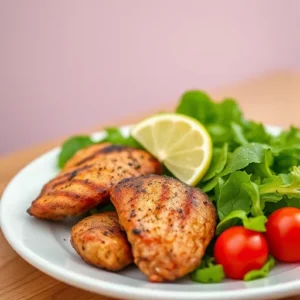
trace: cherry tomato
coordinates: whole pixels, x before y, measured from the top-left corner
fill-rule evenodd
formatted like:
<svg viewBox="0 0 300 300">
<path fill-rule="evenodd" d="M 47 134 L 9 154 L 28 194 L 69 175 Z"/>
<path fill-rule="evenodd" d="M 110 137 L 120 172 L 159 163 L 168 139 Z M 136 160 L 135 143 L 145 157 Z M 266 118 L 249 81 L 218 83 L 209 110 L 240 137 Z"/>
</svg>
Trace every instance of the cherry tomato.
<svg viewBox="0 0 300 300">
<path fill-rule="evenodd" d="M 260 269 L 266 261 L 268 257 L 268 247 L 267 242 L 262 233 L 249 230 L 241 226 L 234 226 L 224 231 L 217 239 L 214 249 L 214 256 L 217 263 L 222 265 L 225 273 L 229 278 L 238 279 L 243 279 L 244 275 L 250 271 L 256 269 Z"/>
<path fill-rule="evenodd" d="M 266 236 L 270 250 L 270 253 L 277 259 L 284 262 L 300 262 L 300 209 L 296 208 L 289 207 L 285 207 L 277 210 L 271 214 L 266 225 L 267 233 L 266 231 Z"/>
</svg>

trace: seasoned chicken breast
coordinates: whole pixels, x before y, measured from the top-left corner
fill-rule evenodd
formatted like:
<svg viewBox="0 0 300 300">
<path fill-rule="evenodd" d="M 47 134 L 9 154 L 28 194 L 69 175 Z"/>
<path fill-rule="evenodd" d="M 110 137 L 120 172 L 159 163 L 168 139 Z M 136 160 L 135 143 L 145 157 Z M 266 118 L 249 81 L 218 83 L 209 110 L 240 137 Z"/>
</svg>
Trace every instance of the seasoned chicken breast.
<svg viewBox="0 0 300 300">
<path fill-rule="evenodd" d="M 212 203 L 200 189 L 189 186 L 176 179 L 164 176 L 151 175 L 124 179 L 111 190 L 111 200 L 116 208 L 121 226 L 126 231 L 128 239 L 131 244 L 135 263 L 150 281 L 157 282 L 174 280 L 181 277 L 194 270 L 200 263 L 206 248 L 214 235 L 216 223 L 216 212 Z"/>
<path fill-rule="evenodd" d="M 111 146 L 111 144 L 109 143 L 104 142 L 104 143 L 97 144 L 89 146 L 79 150 L 68 160 L 63 168 L 63 171 L 65 171 L 75 167 L 80 167 L 78 166 L 85 164 L 87 161 L 90 165 L 91 162 L 99 160 L 99 155 L 101 155 L 101 153 L 102 149 L 106 147 Z"/>
<path fill-rule="evenodd" d="M 133 262 L 130 244 L 128 243 L 126 235 L 120 228 L 116 212 L 107 212 L 93 215 L 82 220 L 71 229 L 71 244 L 84 261 L 95 266 L 113 271 L 117 271 L 122 269 Z"/>
<path fill-rule="evenodd" d="M 161 165 L 156 159 L 146 152 L 142 150 L 123 146 L 106 144 L 105 146 L 100 144 L 84 150 L 80 150 L 60 174 L 45 185 L 40 194 L 28 210 L 29 214 L 41 219 L 60 220 L 70 216 L 79 215 L 98 205 L 107 201 L 110 189 L 122 179 L 146 174 L 161 173 Z"/>
</svg>

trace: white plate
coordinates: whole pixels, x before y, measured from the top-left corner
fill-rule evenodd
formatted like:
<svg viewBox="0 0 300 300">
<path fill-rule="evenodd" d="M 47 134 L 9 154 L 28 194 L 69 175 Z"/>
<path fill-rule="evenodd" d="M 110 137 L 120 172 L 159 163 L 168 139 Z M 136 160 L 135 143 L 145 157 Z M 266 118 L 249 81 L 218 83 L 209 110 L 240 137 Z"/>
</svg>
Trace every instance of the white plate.
<svg viewBox="0 0 300 300">
<path fill-rule="evenodd" d="M 7 187 L 2 197 L 0 217 L 2 230 L 7 240 L 17 253 L 34 266 L 52 277 L 74 286 L 97 293 L 120 298 L 135 299 L 168 299 L 172 300 L 219 299 L 250 299 L 277 298 L 300 293 L 300 265 L 286 264 L 276 266 L 268 278 L 248 282 L 227 280 L 219 284 L 195 284 L 186 277 L 174 283 L 148 283 L 144 275 L 136 268 L 132 266 L 118 273 L 114 273 L 95 268 L 83 262 L 73 249 L 69 242 L 71 222 L 60 223 L 41 221 L 29 216 L 26 212 L 32 201 L 39 193 L 43 185 L 58 173 L 56 165 L 59 148 L 56 148 L 33 161 L 16 175 Z M 280 129 L 272 126 L 271 132 L 277 134 Z M 124 132 L 128 132 L 128 127 L 123 127 Z M 100 135 L 94 136 L 96 139 Z"/>
</svg>

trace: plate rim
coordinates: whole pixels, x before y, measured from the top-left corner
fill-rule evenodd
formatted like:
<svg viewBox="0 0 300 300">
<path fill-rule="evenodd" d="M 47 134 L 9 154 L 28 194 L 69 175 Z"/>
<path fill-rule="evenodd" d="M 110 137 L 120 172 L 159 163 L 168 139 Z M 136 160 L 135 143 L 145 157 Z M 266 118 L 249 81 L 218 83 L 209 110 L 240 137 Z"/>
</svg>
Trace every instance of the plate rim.
<svg viewBox="0 0 300 300">
<path fill-rule="evenodd" d="M 0 206 L 0 223 L 1 229 L 5 238 L 11 246 L 23 259 L 42 272 L 56 279 L 72 286 L 99 294 L 100 293 L 107 296 L 124 298 L 129 299 L 133 297 L 137 299 L 169 299 L 180 300 L 184 299 L 188 300 L 205 299 L 222 299 L 226 300 L 237 299 L 250 299 L 253 297 L 260 299 L 267 296 L 277 298 L 283 296 L 290 296 L 300 291 L 300 280 L 296 278 L 292 281 L 287 282 L 272 286 L 268 285 L 261 287 L 253 287 L 249 289 L 244 288 L 235 290 L 217 291 L 212 290 L 208 291 L 188 291 L 156 290 L 149 287 L 142 287 L 138 286 L 134 287 L 107 281 L 100 278 L 95 279 L 90 277 L 88 281 L 85 281 L 85 276 L 72 272 L 50 262 L 38 256 L 35 252 L 30 249 L 25 247 L 19 240 L 14 238 L 13 232 L 3 220 L 5 220 L 3 207 L 8 200 L 6 195 L 9 193 L 18 177 L 35 163 L 40 160 L 42 160 L 52 152 L 59 151 L 60 147 L 55 147 L 34 159 L 24 167 L 13 177 L 5 188 L 1 197 Z M 118 127 L 122 130 L 128 130 L 131 125 L 127 125 Z M 277 132 L 282 127 L 266 125 L 268 127 L 274 128 Z M 103 134 L 104 130 L 90 134 L 92 135 Z"/>
</svg>

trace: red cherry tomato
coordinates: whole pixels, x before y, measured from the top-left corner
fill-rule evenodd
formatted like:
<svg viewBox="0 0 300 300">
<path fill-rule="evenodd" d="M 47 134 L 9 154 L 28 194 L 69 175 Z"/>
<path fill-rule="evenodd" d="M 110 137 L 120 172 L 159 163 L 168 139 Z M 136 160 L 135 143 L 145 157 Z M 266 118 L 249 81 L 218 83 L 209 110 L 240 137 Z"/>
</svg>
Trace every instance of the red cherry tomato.
<svg viewBox="0 0 300 300">
<path fill-rule="evenodd" d="M 271 214 L 266 225 L 267 233 L 266 231 L 266 236 L 270 250 L 270 253 L 277 259 L 284 262 L 300 262 L 300 209 L 296 208 L 289 207 L 285 207 L 277 210 Z"/>
<path fill-rule="evenodd" d="M 217 263 L 222 265 L 225 273 L 229 278 L 238 279 L 243 279 L 244 275 L 250 271 L 256 269 L 260 269 L 266 261 L 268 257 L 268 246 L 263 234 L 245 228 L 241 226 L 234 226 L 224 231 L 218 238 L 215 244 L 214 251 L 214 256 Z"/>
</svg>

